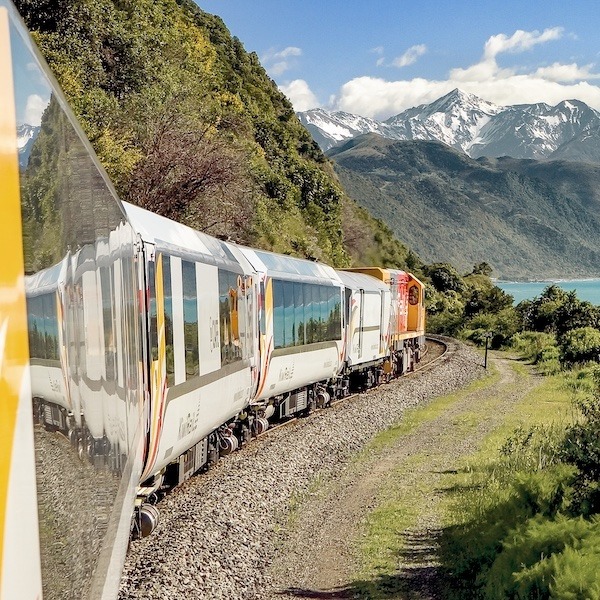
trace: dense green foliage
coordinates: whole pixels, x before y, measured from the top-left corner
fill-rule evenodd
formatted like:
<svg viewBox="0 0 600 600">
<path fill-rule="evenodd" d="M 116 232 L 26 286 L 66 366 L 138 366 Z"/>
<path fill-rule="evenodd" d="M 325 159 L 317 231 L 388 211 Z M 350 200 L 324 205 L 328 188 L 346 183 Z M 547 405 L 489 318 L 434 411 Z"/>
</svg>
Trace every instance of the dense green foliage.
<svg viewBox="0 0 600 600">
<path fill-rule="evenodd" d="M 428 331 L 462 337 L 478 344 L 485 343 L 486 336 L 490 339 L 492 347 L 497 348 L 507 343 L 521 328 L 520 316 L 512 307 L 513 298 L 493 284 L 489 276 L 491 268 L 486 262 L 476 264 L 470 273 L 461 276 L 452 265 L 445 263 L 435 263 L 424 266 L 422 270 L 425 281 L 429 284 L 427 289 L 426 302 L 428 317 Z"/>
<path fill-rule="evenodd" d="M 444 552 L 454 571 L 451 576 L 455 598 L 476 597 L 492 600 L 538 598 L 564 599 L 579 598 L 600 598 L 600 588 L 596 575 L 600 552 L 600 370 L 578 372 L 568 376 L 568 384 L 578 392 L 575 403 L 580 417 L 565 429 L 560 427 L 520 429 L 502 447 L 503 458 L 490 467 L 494 474 L 479 493 L 486 496 L 486 507 L 470 510 L 465 524 L 447 531 L 444 536 Z"/>
<path fill-rule="evenodd" d="M 371 133 L 355 138 L 327 153 L 335 162 L 336 171 L 348 194 L 377 217 L 383 219 L 395 233 L 427 262 L 451 262 L 462 272 L 477 262 L 486 261 L 493 267 L 495 276 L 502 279 L 557 278 L 597 275 L 600 261 L 600 193 L 600 169 L 599 165 L 510 159 L 472 159 L 440 142 L 426 141 L 393 141 Z"/>
<path fill-rule="evenodd" d="M 349 263 L 342 228 L 342 192 L 325 157 L 296 118 L 292 106 L 266 74 L 254 53 L 246 53 L 240 41 L 231 36 L 221 20 L 200 10 L 191 0 L 79 0 L 75 2 L 48 0 L 21 0 L 16 3 L 122 198 L 214 234 L 229 235 L 241 241 L 279 251 L 320 258 L 340 267 Z"/>
<path fill-rule="evenodd" d="M 600 559 L 600 366 L 600 330 L 590 326 L 563 331 L 563 325 L 556 320 L 557 314 L 576 314 L 588 318 L 598 310 L 553 287 L 548 287 L 542 296 L 526 304 L 525 314 L 543 331 L 524 331 L 514 336 L 514 348 L 547 372 L 555 372 L 577 364 L 591 365 L 563 372 L 564 383 L 573 393 L 573 418 L 567 424 L 517 429 L 501 448 L 501 458 L 488 468 L 494 475 L 484 480 L 478 494 L 485 499 L 485 506 L 470 506 L 464 524 L 447 530 L 444 535 L 444 556 L 452 570 L 453 596 L 458 598 L 473 597 L 491 599 L 549 598 L 553 599 L 600 598 L 597 570 Z M 566 311 L 566 306 L 575 307 L 575 311 Z"/>
</svg>

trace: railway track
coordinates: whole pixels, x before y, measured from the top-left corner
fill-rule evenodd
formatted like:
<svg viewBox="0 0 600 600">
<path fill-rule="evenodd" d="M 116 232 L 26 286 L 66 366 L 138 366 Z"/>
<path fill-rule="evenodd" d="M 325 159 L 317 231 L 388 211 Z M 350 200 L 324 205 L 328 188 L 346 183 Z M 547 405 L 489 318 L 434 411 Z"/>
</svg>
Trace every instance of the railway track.
<svg viewBox="0 0 600 600">
<path fill-rule="evenodd" d="M 165 497 L 159 505 L 161 516 L 157 530 L 152 536 L 131 543 L 121 586 L 120 600 L 140 600 L 150 598 L 210 598 L 214 600 L 265 600 L 281 596 L 271 586 L 267 570 L 280 548 L 278 534 L 285 525 L 290 506 L 309 492 L 316 478 L 334 477 L 346 467 L 348 460 L 365 446 L 375 434 L 390 427 L 402 419 L 405 410 L 462 387 L 483 373 L 480 355 L 450 339 L 435 339 L 428 346 L 428 352 L 415 373 L 349 398 L 330 409 L 313 413 L 314 418 L 300 418 L 289 429 L 271 428 L 269 436 L 260 436 L 240 452 L 233 453 L 200 477 L 194 477 Z"/>
<path fill-rule="evenodd" d="M 402 377 L 413 376 L 425 370 L 433 368 L 438 361 L 443 358 L 448 349 L 448 342 L 441 337 L 432 337 L 428 336 L 426 339 L 426 348 L 421 360 L 417 365 L 413 371 L 404 374 Z M 279 423 L 274 424 L 253 439 L 264 437 L 276 430 L 293 425 L 299 421 L 313 416 L 359 397 L 372 391 L 377 388 L 372 388 L 357 392 L 343 398 L 335 399 L 325 408 L 316 408 L 308 414 L 304 416 L 296 416 Z M 396 380 L 391 380 L 390 383 Z"/>
</svg>

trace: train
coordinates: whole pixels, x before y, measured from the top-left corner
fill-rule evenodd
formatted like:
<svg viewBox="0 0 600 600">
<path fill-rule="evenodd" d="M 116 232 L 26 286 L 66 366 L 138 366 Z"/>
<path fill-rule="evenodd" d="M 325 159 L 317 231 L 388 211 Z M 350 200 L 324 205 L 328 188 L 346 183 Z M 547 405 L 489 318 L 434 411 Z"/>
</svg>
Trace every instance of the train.
<svg viewBox="0 0 600 600">
<path fill-rule="evenodd" d="M 120 200 L 10 0 L 0 0 L 0 80 L 5 91 L 0 102 L 0 166 L 4 175 L 2 235 L 6 259 L 0 274 L 1 373 L 6 401 L 1 415 L 5 432 L 0 484 L 1 598 L 115 598 L 130 536 L 148 536 L 158 523 L 157 500 L 169 490 L 267 430 L 272 423 L 307 414 L 357 390 L 364 390 L 413 370 L 425 347 L 424 284 L 408 272 L 380 267 L 336 269 L 321 262 L 279 254 L 218 239 Z M 40 125 L 31 142 L 29 158 L 22 158 L 17 133 L 20 119 L 33 92 L 45 103 Z"/>
</svg>

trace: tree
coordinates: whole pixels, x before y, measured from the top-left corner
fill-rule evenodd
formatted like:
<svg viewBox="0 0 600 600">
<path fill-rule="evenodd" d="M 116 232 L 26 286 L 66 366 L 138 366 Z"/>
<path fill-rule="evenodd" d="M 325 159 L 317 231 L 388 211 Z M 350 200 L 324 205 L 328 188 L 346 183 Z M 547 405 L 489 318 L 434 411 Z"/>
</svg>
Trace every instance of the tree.
<svg viewBox="0 0 600 600">
<path fill-rule="evenodd" d="M 475 275 L 479 274 L 481 275 L 485 275 L 486 277 L 490 277 L 494 269 L 486 262 L 482 262 L 475 265 L 474 266 L 471 274 Z"/>
<path fill-rule="evenodd" d="M 451 264 L 445 263 L 434 263 L 425 267 L 424 272 L 430 279 L 432 284 L 436 290 L 441 292 L 454 291 L 460 292 L 464 287 L 462 279 L 456 270 Z"/>
</svg>

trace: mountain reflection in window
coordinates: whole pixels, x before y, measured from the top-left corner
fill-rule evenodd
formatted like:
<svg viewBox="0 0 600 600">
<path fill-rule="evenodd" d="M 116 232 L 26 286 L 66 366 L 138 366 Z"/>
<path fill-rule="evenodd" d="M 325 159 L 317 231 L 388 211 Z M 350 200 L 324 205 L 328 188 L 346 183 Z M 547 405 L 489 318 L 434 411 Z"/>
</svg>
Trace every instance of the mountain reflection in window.
<svg viewBox="0 0 600 600">
<path fill-rule="evenodd" d="M 276 349 L 336 340 L 341 339 L 341 293 L 338 287 L 287 281 L 273 279 L 273 314 L 274 344 Z"/>
</svg>

